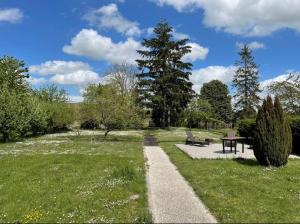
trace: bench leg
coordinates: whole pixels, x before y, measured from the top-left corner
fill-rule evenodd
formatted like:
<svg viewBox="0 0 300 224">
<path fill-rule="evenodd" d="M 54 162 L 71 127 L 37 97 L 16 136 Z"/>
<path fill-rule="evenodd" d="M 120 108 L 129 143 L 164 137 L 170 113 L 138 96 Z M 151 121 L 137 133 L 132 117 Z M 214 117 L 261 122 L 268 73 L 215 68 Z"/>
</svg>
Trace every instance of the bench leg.
<svg viewBox="0 0 300 224">
<path fill-rule="evenodd" d="M 224 140 L 222 140 L 223 150 L 224 155 L 225 153 L 225 144 Z"/>
</svg>

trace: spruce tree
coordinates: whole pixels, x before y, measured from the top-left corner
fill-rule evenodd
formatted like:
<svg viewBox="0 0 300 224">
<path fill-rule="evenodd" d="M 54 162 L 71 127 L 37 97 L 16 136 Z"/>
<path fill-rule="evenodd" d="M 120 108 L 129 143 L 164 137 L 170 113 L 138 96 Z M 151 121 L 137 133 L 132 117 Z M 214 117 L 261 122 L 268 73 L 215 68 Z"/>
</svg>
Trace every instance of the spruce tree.
<svg viewBox="0 0 300 224">
<path fill-rule="evenodd" d="M 172 35 L 173 29 L 166 21 L 161 21 L 154 29 L 154 37 L 149 39 L 144 39 L 142 44 L 147 49 L 138 51 L 142 58 L 137 61 L 141 73 L 137 75 L 139 79 L 139 87 L 141 95 L 141 102 L 152 110 L 152 118 L 156 125 L 163 128 L 167 126 L 175 125 L 181 112 L 186 108 L 193 94 L 192 83 L 188 80 L 191 73 L 192 64 L 181 61 L 183 56 L 191 52 L 191 47 L 187 45 L 188 39 L 174 40 Z"/>
<path fill-rule="evenodd" d="M 275 101 L 273 105 L 272 99 L 269 95 L 267 99 L 268 100 L 264 100 L 262 107 L 259 111 L 257 116 L 256 125 L 256 130 L 254 140 L 254 154 L 258 161 L 261 165 L 270 166 L 268 165 L 277 166 L 281 166 L 286 164 L 292 149 L 292 136 L 290 127 L 286 118 L 283 112 L 281 104 L 278 97 L 275 98 Z"/>
<path fill-rule="evenodd" d="M 236 62 L 237 69 L 235 74 L 233 78 L 233 85 L 235 88 L 235 95 L 234 93 L 235 104 L 234 106 L 239 113 L 242 118 L 248 117 L 255 113 L 255 109 L 259 106 L 260 99 L 258 95 L 261 91 L 259 87 L 259 82 L 258 65 L 256 65 L 254 61 L 254 57 L 252 56 L 252 52 L 248 46 L 244 45 L 240 52 L 239 51 L 240 60 Z"/>
</svg>

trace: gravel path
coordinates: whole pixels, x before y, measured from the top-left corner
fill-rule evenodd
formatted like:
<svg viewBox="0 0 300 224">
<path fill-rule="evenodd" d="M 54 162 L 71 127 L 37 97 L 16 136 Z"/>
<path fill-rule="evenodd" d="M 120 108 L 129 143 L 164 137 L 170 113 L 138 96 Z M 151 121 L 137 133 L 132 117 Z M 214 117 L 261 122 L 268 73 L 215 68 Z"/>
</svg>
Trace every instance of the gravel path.
<svg viewBox="0 0 300 224">
<path fill-rule="evenodd" d="M 244 149 L 244 153 L 242 153 L 242 145 L 240 144 L 237 145 L 237 154 L 234 153 L 234 148 L 232 153 L 229 147 L 226 147 L 225 154 L 223 152 L 223 148 L 222 144 L 210 144 L 212 145 L 202 147 L 182 144 L 176 144 L 176 146 L 190 156 L 191 158 L 196 159 L 227 159 L 240 158 L 251 159 L 255 159 L 255 157 L 252 149 L 249 149 L 249 145 L 245 145 Z M 289 158 L 298 159 L 300 158 L 299 156 L 292 155 L 291 154 Z"/>
<path fill-rule="evenodd" d="M 193 190 L 177 170 L 175 166 L 171 162 L 165 152 L 159 146 L 145 146 L 144 149 L 145 155 L 147 159 L 147 181 L 149 204 L 153 217 L 153 221 L 156 223 L 217 223 L 216 219 L 211 214 L 201 201 L 195 194 Z"/>
</svg>

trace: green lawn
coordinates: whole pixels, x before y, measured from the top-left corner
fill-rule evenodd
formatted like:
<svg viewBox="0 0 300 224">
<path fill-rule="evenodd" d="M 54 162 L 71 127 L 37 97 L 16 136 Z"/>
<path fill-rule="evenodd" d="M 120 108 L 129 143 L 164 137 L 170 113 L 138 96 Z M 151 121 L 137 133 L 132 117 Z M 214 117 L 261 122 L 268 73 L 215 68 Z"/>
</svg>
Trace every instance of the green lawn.
<svg viewBox="0 0 300 224">
<path fill-rule="evenodd" d="M 172 128 L 168 129 L 158 129 L 148 130 L 147 133 L 155 135 L 159 141 L 160 142 L 185 142 L 186 136 L 186 130 L 190 130 L 187 128 Z M 215 143 L 216 142 L 220 141 L 220 138 L 226 135 L 227 131 L 225 129 L 217 130 L 206 130 L 192 129 L 192 132 L 194 136 L 199 137 L 199 138 L 204 140 L 206 138 L 214 139 Z"/>
<path fill-rule="evenodd" d="M 287 166 L 283 168 L 265 168 L 260 166 L 253 160 L 192 160 L 184 153 L 174 146 L 174 142 L 166 142 L 165 138 L 160 144 L 167 153 L 172 161 L 178 168 L 181 173 L 189 182 L 196 192 L 215 216 L 219 222 L 227 222 L 248 223 L 259 222 L 268 223 L 277 222 L 281 223 L 286 222 L 291 223 L 300 222 L 300 177 L 299 173 L 300 167 L 300 160 L 290 160 Z"/>
<path fill-rule="evenodd" d="M 144 169 L 144 161 L 142 147 L 142 132 L 136 133 L 119 132 L 110 134 L 106 140 L 101 136 L 62 136 L 52 137 L 46 136 L 38 138 L 27 139 L 25 142 L 4 144 L 0 144 L 0 222 L 119 222 L 150 222 L 151 220 L 148 210 Z"/>
</svg>

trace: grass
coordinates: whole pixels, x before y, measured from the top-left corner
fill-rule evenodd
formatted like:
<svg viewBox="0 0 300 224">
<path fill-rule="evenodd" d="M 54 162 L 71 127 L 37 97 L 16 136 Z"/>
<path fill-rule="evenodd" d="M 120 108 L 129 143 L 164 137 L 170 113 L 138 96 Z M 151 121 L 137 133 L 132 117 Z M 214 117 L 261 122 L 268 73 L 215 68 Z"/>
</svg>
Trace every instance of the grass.
<svg viewBox="0 0 300 224">
<path fill-rule="evenodd" d="M 185 142 L 186 136 L 186 135 L 185 131 L 190 129 L 186 128 L 171 128 L 169 129 L 158 129 L 148 130 L 147 133 L 155 135 L 159 141 L 160 142 Z M 214 139 L 215 143 L 216 142 L 220 141 L 221 136 L 222 137 L 227 133 L 225 129 L 215 130 L 208 130 L 192 129 L 192 132 L 194 136 L 204 140 L 206 138 Z"/>
<path fill-rule="evenodd" d="M 77 136 L 67 135 L 47 136 L 29 139 L 23 142 L 0 144 L 0 222 L 51 222 L 127 222 L 152 222 L 148 210 L 144 170 L 144 160 L 142 148 L 142 133 L 127 133 L 113 133 L 105 139 L 99 135 L 94 136 L 84 135 Z"/>
<path fill-rule="evenodd" d="M 174 144 L 173 139 L 169 142 L 163 137 L 160 144 L 169 156 L 172 161 L 178 168 L 180 172 L 192 186 L 196 193 L 204 202 L 219 222 L 224 222 L 231 223 L 235 222 L 240 223 L 255 223 L 259 222 L 264 223 L 281 223 L 285 222 L 290 223 L 300 222 L 300 178 L 299 174 L 300 160 L 290 160 L 287 166 L 283 168 L 267 168 L 259 166 L 256 161 L 252 160 L 193 160 L 177 148 Z"/>
</svg>

